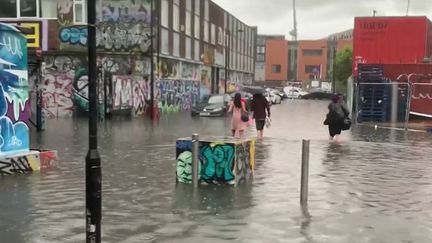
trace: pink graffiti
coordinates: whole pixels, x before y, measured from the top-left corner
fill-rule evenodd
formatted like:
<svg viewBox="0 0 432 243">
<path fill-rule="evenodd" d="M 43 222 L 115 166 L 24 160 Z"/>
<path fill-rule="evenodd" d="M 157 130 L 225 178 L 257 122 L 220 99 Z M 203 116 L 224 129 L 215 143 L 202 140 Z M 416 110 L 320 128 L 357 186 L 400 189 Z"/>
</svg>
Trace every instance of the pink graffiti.
<svg viewBox="0 0 432 243">
<path fill-rule="evenodd" d="M 73 73 L 69 72 L 70 73 L 66 73 L 48 74 L 44 75 L 44 80 L 42 86 L 42 108 L 46 117 L 51 118 L 55 118 L 72 116 L 74 108 L 73 101 L 72 87 L 73 77 Z"/>
<path fill-rule="evenodd" d="M 132 93 L 132 81 L 130 77 L 131 76 L 113 76 L 114 83 L 114 109 L 119 110 L 124 109 L 128 109 L 132 108 L 133 104 Z"/>
<path fill-rule="evenodd" d="M 149 85 L 150 85 L 148 80 L 144 80 L 137 78 L 134 83 L 133 86 L 133 104 L 135 115 L 141 115 L 145 114 L 146 106 L 146 101 L 151 99 L 150 98 L 150 89 Z"/>
</svg>

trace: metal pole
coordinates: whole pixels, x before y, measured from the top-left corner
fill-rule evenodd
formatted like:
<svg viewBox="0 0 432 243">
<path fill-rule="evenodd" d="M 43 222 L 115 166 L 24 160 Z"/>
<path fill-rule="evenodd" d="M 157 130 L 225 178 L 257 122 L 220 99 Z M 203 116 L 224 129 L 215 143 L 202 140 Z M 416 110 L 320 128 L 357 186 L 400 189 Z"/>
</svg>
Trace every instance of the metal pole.
<svg viewBox="0 0 432 243">
<path fill-rule="evenodd" d="M 336 53 L 337 43 L 336 41 L 333 45 L 333 67 L 332 84 L 332 89 L 333 93 L 336 93 L 336 81 L 335 77 L 336 71 Z"/>
<path fill-rule="evenodd" d="M 193 186 L 194 188 L 198 187 L 198 175 L 199 157 L 199 134 L 193 134 L 192 137 L 192 180 Z"/>
<path fill-rule="evenodd" d="M 225 49 L 226 47 L 225 56 L 225 74 L 224 87 L 224 91 L 225 95 L 227 93 L 228 75 L 229 62 L 230 46 L 229 34 L 229 30 L 227 30 L 226 34 L 225 43 L 226 41 Z"/>
<path fill-rule="evenodd" d="M 399 91 L 398 84 L 395 84 L 391 83 L 392 87 L 391 88 L 391 121 L 392 125 L 396 125 L 396 124 L 398 120 L 398 93 Z"/>
<path fill-rule="evenodd" d="M 407 102 L 405 122 L 405 129 L 407 130 L 408 128 L 410 116 L 410 112 L 411 102 L 413 90 L 413 84 L 409 83 L 408 86 L 408 93 Z"/>
<path fill-rule="evenodd" d="M 308 197 L 308 186 L 309 166 L 309 154 L 310 140 L 302 140 L 302 158 L 301 179 L 301 184 L 300 201 L 302 206 L 303 206 L 307 205 Z"/>
<path fill-rule="evenodd" d="M 150 5 L 151 3 L 150 9 L 151 7 L 151 25 L 150 32 L 151 30 L 150 37 L 150 66 L 151 70 L 150 71 L 151 87 L 150 92 L 151 90 L 151 97 L 150 106 L 151 104 L 150 115 L 152 121 L 153 121 L 155 117 L 154 106 L 154 60 L 154 17 L 155 10 L 153 4 L 154 6 L 154 0 L 151 0 Z"/>
<path fill-rule="evenodd" d="M 101 243 L 101 182 L 101 159 L 97 147 L 97 89 L 96 85 L 97 79 L 96 56 L 96 1 L 87 1 L 88 16 L 88 76 L 89 120 L 89 150 L 86 159 L 86 243 Z"/>
</svg>

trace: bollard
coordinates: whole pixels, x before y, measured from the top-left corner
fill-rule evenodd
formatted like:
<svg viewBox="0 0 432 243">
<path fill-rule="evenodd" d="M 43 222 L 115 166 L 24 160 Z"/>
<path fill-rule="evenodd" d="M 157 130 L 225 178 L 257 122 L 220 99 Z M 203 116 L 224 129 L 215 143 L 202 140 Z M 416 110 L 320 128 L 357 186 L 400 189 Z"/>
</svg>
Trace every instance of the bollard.
<svg viewBox="0 0 432 243">
<path fill-rule="evenodd" d="M 198 187 L 198 175 L 199 157 L 199 134 L 193 134 L 192 137 L 192 183 L 194 188 Z"/>
<path fill-rule="evenodd" d="M 307 205 L 308 197 L 308 186 L 309 166 L 309 154 L 310 140 L 302 140 L 302 158 L 301 179 L 301 184 L 300 201 L 302 206 L 303 206 Z"/>
</svg>

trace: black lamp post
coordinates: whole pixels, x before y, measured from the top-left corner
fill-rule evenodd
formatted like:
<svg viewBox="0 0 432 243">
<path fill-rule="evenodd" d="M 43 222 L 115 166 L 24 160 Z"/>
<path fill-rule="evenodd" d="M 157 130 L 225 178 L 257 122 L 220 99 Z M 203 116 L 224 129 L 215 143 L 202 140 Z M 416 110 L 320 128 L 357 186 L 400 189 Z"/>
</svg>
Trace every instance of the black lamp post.
<svg viewBox="0 0 432 243">
<path fill-rule="evenodd" d="M 333 65 L 332 70 L 333 68 L 332 75 L 332 89 L 333 93 L 336 93 L 336 76 L 335 78 L 336 74 L 336 55 L 337 47 L 337 43 L 334 43 L 333 48 L 332 55 L 333 53 Z"/>
<path fill-rule="evenodd" d="M 224 87 L 224 91 L 225 95 L 227 92 L 227 88 L 228 72 L 229 64 L 230 46 L 230 39 L 229 41 L 230 32 L 228 29 L 226 33 L 225 44 L 225 74 Z"/>
<path fill-rule="evenodd" d="M 89 149 L 86 158 L 86 243 L 101 243 L 101 187 L 101 160 L 97 146 L 97 92 L 96 85 L 97 81 L 96 52 L 96 0 L 87 0 L 88 17 L 88 76 L 89 80 L 88 85 L 89 113 Z"/>
</svg>

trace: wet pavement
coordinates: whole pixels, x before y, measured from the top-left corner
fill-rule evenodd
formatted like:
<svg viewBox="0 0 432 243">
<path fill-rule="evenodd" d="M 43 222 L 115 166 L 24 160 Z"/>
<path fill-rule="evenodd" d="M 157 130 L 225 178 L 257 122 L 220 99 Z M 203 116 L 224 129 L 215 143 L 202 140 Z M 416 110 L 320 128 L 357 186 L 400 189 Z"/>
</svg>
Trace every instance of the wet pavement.
<svg viewBox="0 0 432 243">
<path fill-rule="evenodd" d="M 344 134 L 342 143 L 333 143 L 328 141 L 327 129 L 322 124 L 326 110 L 327 103 L 316 101 L 288 100 L 283 104 L 272 108 L 273 126 L 265 132 L 266 138 L 257 144 L 257 163 L 253 182 L 236 187 L 208 186 L 193 192 L 190 186 L 175 183 L 175 139 L 198 131 L 201 135 L 229 135 L 229 121 L 222 118 L 203 118 L 193 119 L 187 114 L 166 115 L 159 123 L 154 125 L 143 119 L 119 119 L 101 124 L 99 130 L 99 142 L 103 166 L 103 242 L 345 242 L 432 242 L 432 133 L 415 132 L 359 126 Z M 49 172 L 5 178 L 0 183 L 0 242 L 85 242 L 84 198 L 85 194 L 84 160 L 87 149 L 87 121 L 82 119 L 50 120 L 45 133 L 31 136 L 34 147 L 58 149 L 60 157 L 58 168 Z M 303 138 L 311 139 L 309 207 L 302 209 L 299 205 L 301 142 Z"/>
</svg>

